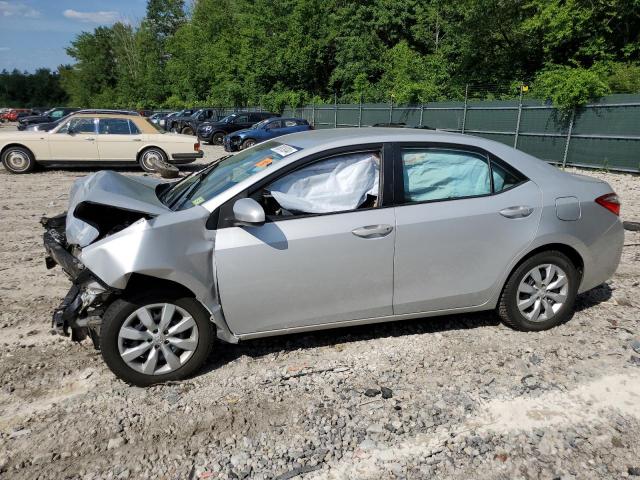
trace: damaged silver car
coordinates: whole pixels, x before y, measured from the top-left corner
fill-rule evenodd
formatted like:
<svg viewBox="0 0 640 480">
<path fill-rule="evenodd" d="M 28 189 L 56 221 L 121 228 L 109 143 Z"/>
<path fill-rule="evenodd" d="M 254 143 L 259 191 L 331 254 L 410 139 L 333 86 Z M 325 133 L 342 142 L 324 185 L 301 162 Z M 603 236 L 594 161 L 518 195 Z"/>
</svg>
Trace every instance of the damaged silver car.
<svg viewBox="0 0 640 480">
<path fill-rule="evenodd" d="M 53 317 L 53 328 L 77 341 L 90 336 L 114 374 L 131 384 L 144 385 L 183 378 L 198 369 L 213 350 L 216 337 L 228 343 L 279 334 L 474 311 L 495 310 L 504 323 L 519 330 L 536 331 L 551 328 L 571 318 L 576 295 L 599 285 L 615 273 L 624 243 L 618 198 L 607 183 L 588 177 L 565 173 L 527 154 L 487 139 L 434 131 L 373 128 L 310 131 L 288 135 L 216 161 L 197 172 L 174 182 L 102 171 L 78 180 L 71 191 L 68 213 L 44 220 L 48 268 L 59 264 L 74 284 Z"/>
</svg>

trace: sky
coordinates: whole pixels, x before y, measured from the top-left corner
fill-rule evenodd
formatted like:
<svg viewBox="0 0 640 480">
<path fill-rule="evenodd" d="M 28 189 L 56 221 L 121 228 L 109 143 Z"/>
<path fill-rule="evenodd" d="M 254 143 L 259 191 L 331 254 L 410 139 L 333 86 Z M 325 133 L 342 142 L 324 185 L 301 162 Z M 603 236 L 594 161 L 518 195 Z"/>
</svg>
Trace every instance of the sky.
<svg viewBox="0 0 640 480">
<path fill-rule="evenodd" d="M 79 32 L 90 31 L 101 25 L 110 25 L 116 21 L 122 20 L 132 23 L 137 23 L 145 16 L 146 0 L 0 0 L 0 70 L 11 70 L 15 69 L 32 72 L 39 67 L 45 67 L 55 70 L 61 64 L 72 63 L 72 59 L 66 55 L 65 49 Z"/>
</svg>

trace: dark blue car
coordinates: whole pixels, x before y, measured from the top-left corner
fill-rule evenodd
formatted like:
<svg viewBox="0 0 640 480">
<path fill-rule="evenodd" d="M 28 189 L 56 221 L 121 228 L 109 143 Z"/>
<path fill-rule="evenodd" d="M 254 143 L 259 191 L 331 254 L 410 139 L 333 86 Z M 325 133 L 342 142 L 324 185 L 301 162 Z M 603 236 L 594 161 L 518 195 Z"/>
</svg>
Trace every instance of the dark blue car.
<svg viewBox="0 0 640 480">
<path fill-rule="evenodd" d="M 236 131 L 225 136 L 223 144 L 226 151 L 231 152 L 248 148 L 263 141 L 287 134 L 297 132 L 309 130 L 313 129 L 306 120 L 295 118 L 270 118 L 255 124 L 252 128 Z"/>
</svg>

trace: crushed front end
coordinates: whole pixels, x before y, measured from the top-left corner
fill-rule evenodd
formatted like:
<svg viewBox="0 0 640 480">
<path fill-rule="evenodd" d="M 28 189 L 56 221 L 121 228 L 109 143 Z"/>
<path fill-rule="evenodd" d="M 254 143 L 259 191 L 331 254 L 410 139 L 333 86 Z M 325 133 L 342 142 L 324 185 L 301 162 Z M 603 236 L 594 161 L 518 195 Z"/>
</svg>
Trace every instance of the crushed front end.
<svg viewBox="0 0 640 480">
<path fill-rule="evenodd" d="M 81 341 L 90 335 L 95 347 L 99 348 L 99 333 L 101 318 L 105 308 L 119 292 L 103 282 L 81 262 L 77 259 L 77 253 L 67 243 L 65 231 L 66 213 L 50 218 L 45 217 L 40 220 L 45 230 L 43 237 L 44 245 L 47 255 L 45 259 L 47 270 L 59 265 L 72 282 L 72 286 L 60 305 L 54 312 L 52 322 L 53 332 L 66 336 L 71 335 L 72 340 Z"/>
</svg>

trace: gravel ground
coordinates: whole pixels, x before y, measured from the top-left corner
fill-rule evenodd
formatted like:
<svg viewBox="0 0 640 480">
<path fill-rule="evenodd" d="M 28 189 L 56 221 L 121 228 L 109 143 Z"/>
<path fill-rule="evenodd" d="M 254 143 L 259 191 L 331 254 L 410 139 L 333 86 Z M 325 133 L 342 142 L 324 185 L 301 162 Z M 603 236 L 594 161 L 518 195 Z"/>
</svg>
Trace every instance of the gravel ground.
<svg viewBox="0 0 640 480">
<path fill-rule="evenodd" d="M 25 176 L 11 175 L 0 168 L 0 437 L 0 478 L 14 479 L 85 478 L 155 478 L 164 479 L 237 478 L 384 479 L 388 478 L 603 479 L 640 476 L 640 335 L 639 331 L 640 233 L 627 231 L 622 263 L 612 281 L 578 297 L 578 311 L 570 322 L 545 333 L 519 333 L 499 325 L 492 313 L 451 316 L 251 341 L 235 346 L 221 344 L 203 371 L 186 381 L 144 389 L 129 387 L 112 375 L 89 342 L 77 344 L 49 333 L 51 315 L 70 285 L 59 268 L 49 271 L 44 266 L 39 217 L 64 211 L 70 184 L 88 170 L 42 171 Z M 608 181 L 623 198 L 623 219 L 640 221 L 640 177 L 583 170 Z M 223 154 L 219 147 L 206 147 L 208 160 Z"/>
</svg>

